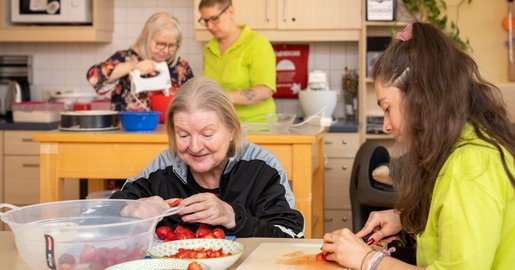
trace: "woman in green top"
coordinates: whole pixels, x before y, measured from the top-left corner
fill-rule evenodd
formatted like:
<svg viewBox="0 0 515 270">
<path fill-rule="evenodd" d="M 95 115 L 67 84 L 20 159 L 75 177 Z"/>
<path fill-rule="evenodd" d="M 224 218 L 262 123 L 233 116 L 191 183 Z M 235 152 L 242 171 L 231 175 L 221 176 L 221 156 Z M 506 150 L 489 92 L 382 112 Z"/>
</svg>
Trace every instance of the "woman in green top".
<svg viewBox="0 0 515 270">
<path fill-rule="evenodd" d="M 198 22 L 206 27 L 209 32 L 213 35 L 213 39 L 204 47 L 204 75 L 211 78 L 221 85 L 228 94 L 235 107 L 242 123 L 259 122 L 266 122 L 266 115 L 269 114 L 275 117 L 276 108 L 272 96 L 276 90 L 276 61 L 273 48 L 268 40 L 262 35 L 251 30 L 247 25 L 239 26 L 234 22 L 235 11 L 231 0 L 201 0 L 199 6 L 201 17 Z"/>
<path fill-rule="evenodd" d="M 400 197 L 395 210 L 372 212 L 363 229 L 355 234 L 346 228 L 324 235 L 323 251 L 328 260 L 333 260 L 346 267 L 356 269 L 511 269 L 515 268 L 515 127 L 509 120 L 498 88 L 483 79 L 474 60 L 455 46 L 443 32 L 428 24 L 415 23 L 396 35 L 395 39 L 375 63 L 373 73 L 378 104 L 384 112 L 384 131 L 392 135 L 399 144 L 404 147 L 403 158 L 392 161 L 392 174 Z M 410 265 L 388 256 L 389 251 L 375 252 L 360 238 L 373 232 L 369 239 L 368 244 L 380 241 L 389 242 L 401 229 L 415 236 L 417 241 L 417 266 Z"/>
</svg>

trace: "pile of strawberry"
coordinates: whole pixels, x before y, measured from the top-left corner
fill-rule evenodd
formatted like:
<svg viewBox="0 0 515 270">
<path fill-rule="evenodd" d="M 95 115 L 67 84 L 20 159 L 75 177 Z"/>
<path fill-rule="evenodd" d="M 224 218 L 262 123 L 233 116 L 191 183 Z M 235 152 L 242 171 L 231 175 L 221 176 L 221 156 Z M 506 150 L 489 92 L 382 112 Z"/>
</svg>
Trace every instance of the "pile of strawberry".
<svg viewBox="0 0 515 270">
<path fill-rule="evenodd" d="M 90 245 L 85 245 L 81 251 L 78 260 L 72 255 L 68 253 L 66 253 L 60 256 L 57 263 L 57 269 L 62 270 L 84 269 L 99 270 L 104 269 L 110 266 L 127 261 L 141 259 L 144 257 L 145 252 L 144 248 L 135 246 L 124 248 L 116 247 L 110 248 L 104 247 L 96 248 Z"/>
<path fill-rule="evenodd" d="M 216 250 L 211 248 L 207 248 L 200 247 L 202 248 L 195 248 L 191 249 L 179 248 L 176 254 L 168 255 L 164 256 L 168 258 L 187 259 L 197 259 L 214 258 L 228 256 L 232 255 L 232 253 L 228 252 L 229 253 L 224 253 L 222 248 Z"/>
<path fill-rule="evenodd" d="M 173 230 L 167 226 L 162 226 L 156 229 L 156 233 L 157 237 L 165 242 L 171 241 L 187 239 L 202 238 L 212 238 L 225 239 L 225 234 L 222 229 L 218 228 L 211 229 L 208 225 L 204 224 L 200 224 L 198 229 L 194 233 L 188 229 L 183 227 L 179 225 Z"/>
</svg>

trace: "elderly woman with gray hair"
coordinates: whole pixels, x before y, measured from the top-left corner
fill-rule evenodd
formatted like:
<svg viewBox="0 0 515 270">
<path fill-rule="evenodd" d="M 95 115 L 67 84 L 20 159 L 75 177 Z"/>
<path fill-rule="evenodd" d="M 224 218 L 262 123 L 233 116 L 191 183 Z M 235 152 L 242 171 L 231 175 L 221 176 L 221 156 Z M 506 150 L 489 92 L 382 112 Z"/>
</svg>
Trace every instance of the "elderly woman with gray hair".
<svg viewBox="0 0 515 270">
<path fill-rule="evenodd" d="M 155 94 L 162 95 L 164 91 L 172 92 L 189 79 L 193 77 L 193 73 L 187 61 L 178 57 L 177 53 L 182 41 L 182 31 L 178 20 L 169 13 L 165 12 L 158 12 L 149 17 L 135 42 L 129 49 L 123 50 L 119 50 L 103 62 L 94 65 L 87 71 L 87 80 L 93 87 L 98 94 L 103 95 L 110 94 L 113 110 L 124 111 L 139 111 L 144 110 L 151 105 L 148 96 Z M 130 95 L 131 85 L 129 73 L 134 70 L 139 70 L 142 75 L 147 75 L 151 76 L 156 74 L 156 67 L 159 62 L 166 62 L 170 73 L 171 81 L 171 89 L 163 89 L 163 91 L 143 92 L 136 95 Z"/>
<path fill-rule="evenodd" d="M 160 223 L 174 228 L 180 225 L 195 231 L 201 223 L 222 228 L 226 234 L 234 234 L 239 237 L 303 237 L 304 223 L 302 214 L 293 208 L 293 196 L 283 168 L 278 160 L 270 152 L 259 146 L 246 141 L 238 116 L 228 96 L 216 82 L 206 77 L 198 77 L 190 80 L 180 88 L 168 109 L 166 122 L 169 139 L 169 150 L 163 152 L 149 164 L 139 176 L 127 180 L 121 191 L 114 193 L 111 198 L 124 199 L 142 199 L 159 201 L 165 204 L 171 199 L 183 198 L 179 205 L 183 208 L 177 215 L 167 217 Z"/>
</svg>

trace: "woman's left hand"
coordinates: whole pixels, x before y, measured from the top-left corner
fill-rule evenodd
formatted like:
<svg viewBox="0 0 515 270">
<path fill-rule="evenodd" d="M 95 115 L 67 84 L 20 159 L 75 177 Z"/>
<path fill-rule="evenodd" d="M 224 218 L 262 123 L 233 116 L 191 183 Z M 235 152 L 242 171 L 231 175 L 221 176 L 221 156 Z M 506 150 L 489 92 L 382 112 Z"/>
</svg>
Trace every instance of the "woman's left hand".
<svg viewBox="0 0 515 270">
<path fill-rule="evenodd" d="M 184 208 L 177 214 L 181 215 L 184 222 L 197 223 L 202 223 L 212 225 L 220 225 L 228 229 L 231 229 L 235 227 L 235 214 L 232 206 L 221 200 L 212 193 L 198 193 L 182 200 L 181 204 Z"/>
<path fill-rule="evenodd" d="M 327 260 L 334 261 L 345 267 L 355 269 L 360 269 L 364 257 L 368 255 L 371 248 L 347 228 L 324 234 L 324 243 L 322 246 L 322 252 L 324 253 Z"/>
</svg>

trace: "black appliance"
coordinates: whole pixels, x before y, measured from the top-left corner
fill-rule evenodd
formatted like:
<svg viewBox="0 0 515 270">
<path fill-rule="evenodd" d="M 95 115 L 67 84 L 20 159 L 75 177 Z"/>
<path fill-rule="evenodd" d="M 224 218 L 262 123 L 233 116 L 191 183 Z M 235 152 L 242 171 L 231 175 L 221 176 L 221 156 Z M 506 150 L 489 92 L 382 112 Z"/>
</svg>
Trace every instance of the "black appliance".
<svg viewBox="0 0 515 270">
<path fill-rule="evenodd" d="M 30 85 L 32 81 L 32 57 L 24 55 L 2 55 L 0 58 L 0 118 L 2 118 L 9 122 L 12 122 L 12 103 L 26 101 L 30 101 Z"/>
</svg>

